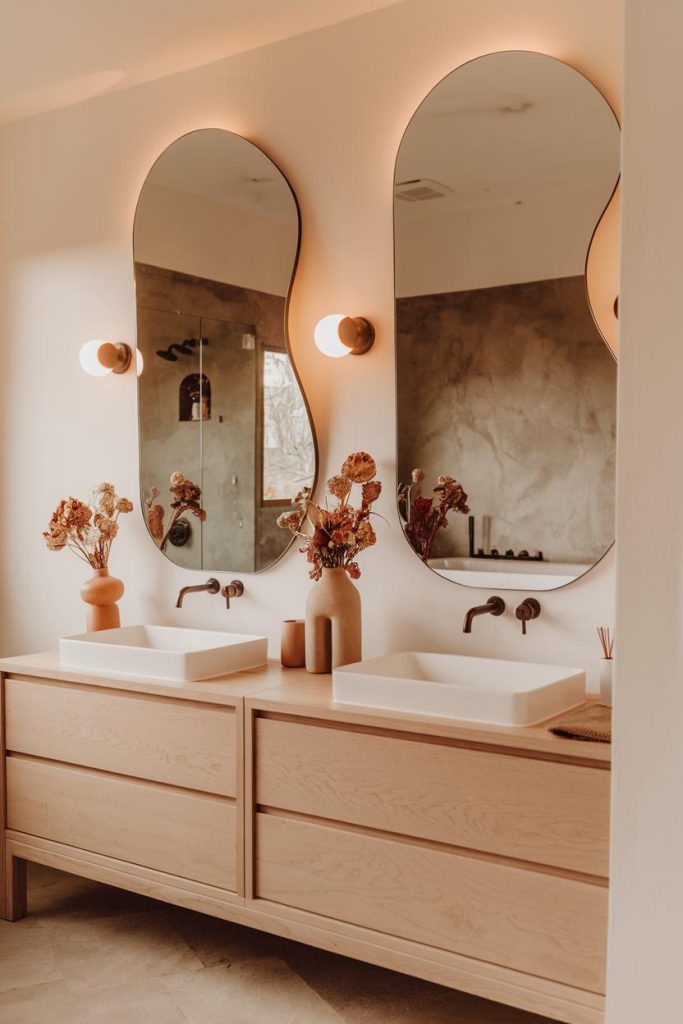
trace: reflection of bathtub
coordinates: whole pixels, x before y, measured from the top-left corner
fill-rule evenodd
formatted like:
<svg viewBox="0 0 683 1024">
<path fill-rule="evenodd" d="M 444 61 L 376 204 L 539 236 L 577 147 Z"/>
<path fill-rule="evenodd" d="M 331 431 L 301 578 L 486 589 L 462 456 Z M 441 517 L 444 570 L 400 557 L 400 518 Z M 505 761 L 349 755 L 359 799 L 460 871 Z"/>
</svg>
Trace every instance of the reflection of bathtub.
<svg viewBox="0 0 683 1024">
<path fill-rule="evenodd" d="M 456 556 L 450 557 L 429 559 L 428 565 L 445 578 L 474 587 L 512 589 L 549 590 L 566 585 L 592 568 L 591 564 L 560 562 L 542 562 L 496 559 L 482 559 Z"/>
</svg>

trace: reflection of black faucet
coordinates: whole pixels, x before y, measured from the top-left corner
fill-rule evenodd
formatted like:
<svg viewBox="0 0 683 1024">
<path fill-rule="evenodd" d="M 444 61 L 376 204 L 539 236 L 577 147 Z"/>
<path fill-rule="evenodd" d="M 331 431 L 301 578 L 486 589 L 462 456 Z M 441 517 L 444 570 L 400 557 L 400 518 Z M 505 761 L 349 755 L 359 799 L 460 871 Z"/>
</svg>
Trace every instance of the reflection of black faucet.
<svg viewBox="0 0 683 1024">
<path fill-rule="evenodd" d="M 495 616 L 499 616 L 503 614 L 506 606 L 504 600 L 497 596 L 491 596 L 484 605 L 474 607 L 469 609 L 466 614 L 463 628 L 463 632 L 467 634 L 471 633 L 472 629 L 472 621 L 477 616 L 485 614 L 490 614 Z"/>
</svg>

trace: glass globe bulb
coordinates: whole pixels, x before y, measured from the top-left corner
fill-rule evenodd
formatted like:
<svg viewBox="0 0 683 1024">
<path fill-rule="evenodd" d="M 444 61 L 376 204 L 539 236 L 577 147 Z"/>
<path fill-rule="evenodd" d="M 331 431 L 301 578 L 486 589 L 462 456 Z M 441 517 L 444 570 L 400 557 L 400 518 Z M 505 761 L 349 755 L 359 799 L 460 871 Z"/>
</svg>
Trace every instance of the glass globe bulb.
<svg viewBox="0 0 683 1024">
<path fill-rule="evenodd" d="M 101 340 L 92 340 L 87 342 L 80 348 L 79 359 L 81 367 L 85 372 L 93 376 L 101 377 L 109 374 L 111 370 L 100 363 L 98 356 L 99 348 L 106 343 Z"/>
<path fill-rule="evenodd" d="M 322 318 L 317 324 L 314 330 L 314 340 L 317 347 L 323 354 L 333 358 L 340 358 L 350 354 L 350 349 L 340 340 L 338 332 L 339 325 L 345 318 L 346 314 L 331 314 Z"/>
</svg>

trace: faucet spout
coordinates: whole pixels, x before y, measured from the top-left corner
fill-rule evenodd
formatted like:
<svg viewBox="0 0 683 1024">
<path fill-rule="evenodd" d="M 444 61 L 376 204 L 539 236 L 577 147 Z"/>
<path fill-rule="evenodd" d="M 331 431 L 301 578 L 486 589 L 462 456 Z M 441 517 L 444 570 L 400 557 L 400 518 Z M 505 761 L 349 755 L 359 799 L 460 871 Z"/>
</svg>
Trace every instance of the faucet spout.
<svg viewBox="0 0 683 1024">
<path fill-rule="evenodd" d="M 201 592 L 207 592 L 211 594 L 217 594 L 220 590 L 220 584 L 218 580 L 214 578 L 210 578 L 205 584 L 194 585 L 183 587 L 179 592 L 176 604 L 176 608 L 182 608 L 184 598 L 188 593 Z"/>
<path fill-rule="evenodd" d="M 487 600 L 486 604 L 474 607 L 469 609 L 466 614 L 463 628 L 463 632 L 467 634 L 472 633 L 472 623 L 474 618 L 479 615 L 488 614 L 499 616 L 503 614 L 505 610 L 505 602 L 500 596 L 492 596 Z"/>
</svg>

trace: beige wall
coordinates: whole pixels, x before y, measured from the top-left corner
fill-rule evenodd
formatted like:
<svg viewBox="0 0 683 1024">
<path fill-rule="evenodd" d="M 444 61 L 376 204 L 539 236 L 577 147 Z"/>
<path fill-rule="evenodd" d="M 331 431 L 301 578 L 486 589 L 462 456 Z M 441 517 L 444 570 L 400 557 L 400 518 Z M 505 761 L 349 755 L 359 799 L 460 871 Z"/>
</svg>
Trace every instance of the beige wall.
<svg viewBox="0 0 683 1024">
<path fill-rule="evenodd" d="M 683 814 L 681 810 L 683 690 L 683 461 L 680 448 L 683 431 L 683 317 L 680 280 L 683 227 L 680 174 L 683 146 L 678 128 L 683 77 L 680 48 L 683 31 L 683 9 L 677 0 L 662 0 L 654 6 L 627 0 L 623 212 L 624 246 L 621 311 L 618 492 L 618 621 L 615 726 L 615 766 L 608 1024 L 678 1024 L 683 1018 L 681 959 Z"/>
<path fill-rule="evenodd" d="M 418 219 L 405 216 L 400 226 L 397 266 L 397 293 L 400 297 L 468 290 L 572 276 L 584 273 L 587 246 L 596 223 L 609 197 L 609 192 L 596 200 L 595 194 L 569 194 L 561 196 L 538 196 L 520 206 L 491 207 L 457 212 L 445 217 L 433 216 Z"/>
<path fill-rule="evenodd" d="M 303 242 L 289 321 L 294 355 L 311 403 L 321 448 L 321 479 L 336 469 L 349 451 L 364 446 L 377 456 L 386 491 L 380 507 L 389 524 L 377 521 L 380 543 L 362 558 L 365 648 L 368 655 L 411 646 L 596 666 L 595 624 L 613 620 L 613 559 L 611 555 L 581 583 L 543 597 L 543 615 L 523 640 L 514 615 L 478 621 L 471 637 L 460 632 L 464 611 L 489 594 L 452 585 L 425 570 L 402 538 L 393 503 L 395 480 L 392 189 L 395 154 L 408 120 L 428 90 L 457 64 L 491 50 L 520 47 L 541 50 L 568 61 L 590 76 L 618 110 L 620 105 L 620 5 L 618 0 L 518 0 L 413 0 L 335 27 L 5 128 L 0 139 L 3 223 L 0 245 L 12 258 L 0 270 L 3 347 L 2 558 L 2 653 L 55 646 L 56 637 L 83 629 L 84 610 L 77 593 L 86 568 L 70 555 L 47 553 L 39 536 L 56 501 L 66 493 L 82 494 L 98 479 L 112 479 L 122 493 L 137 498 L 137 443 L 135 378 L 89 379 L 78 367 L 78 347 L 88 338 L 134 339 L 131 232 L 136 199 L 151 163 L 175 137 L 201 126 L 223 126 L 263 144 L 291 180 L 302 206 Z M 126 580 L 123 619 L 267 631 L 275 654 L 281 618 L 301 615 L 309 584 L 303 557 L 292 550 L 271 572 L 246 579 L 246 594 L 227 614 L 222 601 L 200 594 L 175 611 L 175 591 L 196 576 L 171 565 L 155 550 L 139 515 L 125 523 L 113 553 L 112 570 Z M 378 326 L 376 347 L 363 359 L 327 360 L 311 343 L 312 328 L 321 315 L 338 310 L 370 316 Z"/>
</svg>

